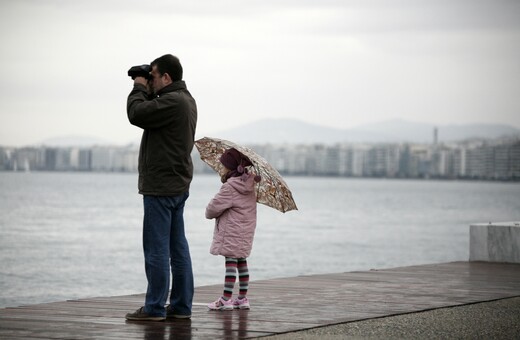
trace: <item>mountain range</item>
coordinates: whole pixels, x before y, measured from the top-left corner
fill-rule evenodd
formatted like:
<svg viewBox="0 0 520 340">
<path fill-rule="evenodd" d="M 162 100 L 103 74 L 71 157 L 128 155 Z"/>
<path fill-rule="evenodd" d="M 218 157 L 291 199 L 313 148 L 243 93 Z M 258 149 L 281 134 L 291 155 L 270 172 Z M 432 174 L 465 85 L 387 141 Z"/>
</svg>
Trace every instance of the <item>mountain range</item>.
<svg viewBox="0 0 520 340">
<path fill-rule="evenodd" d="M 403 142 L 418 143 L 431 143 L 434 139 L 434 129 L 437 129 L 438 142 L 446 142 L 459 141 L 477 138 L 486 139 L 493 139 L 508 136 L 520 136 L 520 129 L 507 125 L 497 124 L 438 125 L 400 120 L 392 120 L 376 123 L 362 125 L 354 128 L 342 129 L 307 123 L 303 121 L 294 119 L 263 119 L 234 128 L 210 133 L 205 136 L 230 140 L 240 144 L 303 144 L 317 144 L 354 143 L 399 143 Z M 96 145 L 108 145 L 112 143 L 100 138 L 87 136 L 64 136 L 45 140 L 40 144 L 50 146 L 80 146 L 84 147 Z M 127 142 L 133 144 L 139 144 L 140 139 Z M 204 137 L 197 134 L 197 138 Z"/>
<path fill-rule="evenodd" d="M 263 144 L 267 143 L 278 144 L 286 143 L 295 144 L 310 144 L 319 143 L 323 144 L 348 143 L 398 143 L 402 142 L 421 143 L 431 143 L 434 139 L 434 130 L 437 129 L 437 137 L 439 142 L 448 142 L 465 140 L 477 138 L 492 139 L 508 136 L 520 136 L 520 129 L 507 125 L 497 124 L 438 125 L 423 123 L 419 123 L 401 120 L 391 120 L 378 123 L 369 124 L 347 129 L 341 129 L 312 124 L 292 119 L 264 119 L 235 128 L 217 132 L 212 137 L 227 139 L 242 144 Z"/>
</svg>

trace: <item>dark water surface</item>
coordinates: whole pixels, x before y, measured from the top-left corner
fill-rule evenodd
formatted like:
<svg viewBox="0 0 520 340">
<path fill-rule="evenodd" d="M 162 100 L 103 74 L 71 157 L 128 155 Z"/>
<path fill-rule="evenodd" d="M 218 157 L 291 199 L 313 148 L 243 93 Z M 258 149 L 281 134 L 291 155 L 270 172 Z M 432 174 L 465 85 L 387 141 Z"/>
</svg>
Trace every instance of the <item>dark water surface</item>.
<svg viewBox="0 0 520 340">
<path fill-rule="evenodd" d="M 393 267 L 407 265 L 467 260 L 469 256 L 469 224 L 520 220 L 520 183 L 482 182 L 286 177 L 299 209 L 284 214 L 259 204 L 258 224 L 253 251 L 249 260 L 251 280 L 279 277 Z M 142 213 L 142 197 L 136 193 L 137 175 L 116 173 L 20 173 L 0 172 L 0 307 L 14 306 L 86 297 L 120 295 L 145 292 L 146 286 L 141 241 Z M 195 175 L 185 213 L 186 224 L 197 286 L 223 282 L 224 268 L 223 259 L 209 254 L 214 222 L 204 218 L 205 206 L 220 187 L 219 179 L 212 175 Z"/>
</svg>

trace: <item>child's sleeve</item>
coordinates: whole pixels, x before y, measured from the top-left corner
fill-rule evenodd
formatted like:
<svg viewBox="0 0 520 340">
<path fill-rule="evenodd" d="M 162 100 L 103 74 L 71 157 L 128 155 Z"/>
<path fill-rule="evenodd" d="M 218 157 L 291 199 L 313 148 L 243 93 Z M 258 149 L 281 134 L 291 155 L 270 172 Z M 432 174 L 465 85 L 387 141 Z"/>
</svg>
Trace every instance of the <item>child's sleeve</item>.
<svg viewBox="0 0 520 340">
<path fill-rule="evenodd" d="M 205 215 L 207 219 L 218 218 L 223 212 L 232 207 L 232 191 L 230 186 L 223 184 L 219 192 L 215 196 L 209 203 L 206 209 Z"/>
</svg>

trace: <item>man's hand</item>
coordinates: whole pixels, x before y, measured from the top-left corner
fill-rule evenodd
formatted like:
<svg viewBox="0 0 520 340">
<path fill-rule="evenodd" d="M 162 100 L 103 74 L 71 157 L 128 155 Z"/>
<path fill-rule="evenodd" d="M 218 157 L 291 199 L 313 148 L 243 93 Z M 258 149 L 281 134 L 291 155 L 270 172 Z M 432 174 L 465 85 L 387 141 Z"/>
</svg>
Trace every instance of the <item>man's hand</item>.
<svg viewBox="0 0 520 340">
<path fill-rule="evenodd" d="M 153 94 L 152 82 L 147 80 L 146 78 L 138 76 L 134 80 L 134 85 L 136 84 L 140 84 L 145 86 L 147 89 L 148 96 Z"/>
<path fill-rule="evenodd" d="M 139 76 L 134 79 L 134 84 L 141 84 L 145 86 L 147 86 L 148 82 L 146 78 Z"/>
</svg>

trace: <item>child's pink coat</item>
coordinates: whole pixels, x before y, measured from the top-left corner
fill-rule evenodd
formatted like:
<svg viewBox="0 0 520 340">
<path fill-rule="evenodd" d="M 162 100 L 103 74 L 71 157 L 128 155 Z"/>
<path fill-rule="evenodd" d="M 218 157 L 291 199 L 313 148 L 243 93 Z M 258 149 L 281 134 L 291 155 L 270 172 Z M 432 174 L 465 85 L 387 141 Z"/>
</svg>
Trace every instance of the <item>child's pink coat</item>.
<svg viewBox="0 0 520 340">
<path fill-rule="evenodd" d="M 245 174 L 239 177 L 231 177 L 222 186 L 220 190 L 207 206 L 205 216 L 209 219 L 216 218 L 213 240 L 210 250 L 210 254 L 236 258 L 245 258 L 249 256 L 251 251 L 256 225 L 257 216 L 256 195 L 254 188 L 255 184 L 253 174 Z"/>
</svg>

